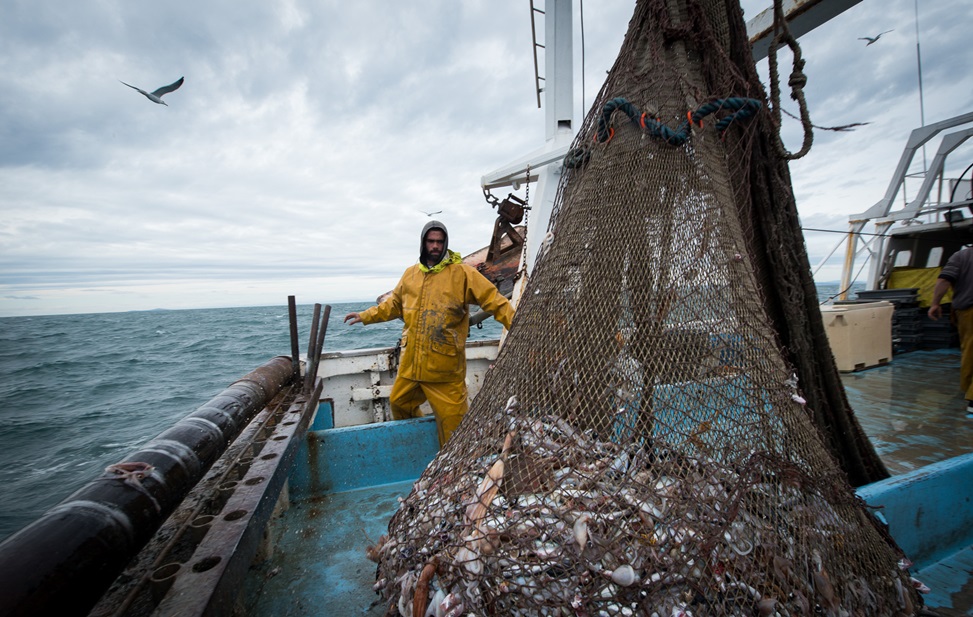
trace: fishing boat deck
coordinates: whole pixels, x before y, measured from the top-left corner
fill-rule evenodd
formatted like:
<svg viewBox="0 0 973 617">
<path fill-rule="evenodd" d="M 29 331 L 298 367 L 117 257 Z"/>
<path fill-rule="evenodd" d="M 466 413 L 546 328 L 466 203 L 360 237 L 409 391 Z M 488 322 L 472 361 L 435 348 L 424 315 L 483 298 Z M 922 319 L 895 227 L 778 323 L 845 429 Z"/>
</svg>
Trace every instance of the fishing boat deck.
<svg viewBox="0 0 973 617">
<path fill-rule="evenodd" d="M 959 386 L 960 356 L 958 349 L 921 350 L 894 356 L 891 363 L 857 372 L 841 375 L 851 405 L 861 425 L 892 475 L 909 472 L 929 464 L 973 452 L 973 421 L 965 418 L 966 400 Z"/>
<path fill-rule="evenodd" d="M 419 471 L 402 468 L 398 481 L 389 484 L 331 492 L 310 491 L 305 498 L 300 496 L 301 490 L 292 488 L 292 506 L 273 530 L 274 557 L 251 569 L 245 601 L 251 615 L 385 615 L 387 608 L 373 589 L 377 566 L 365 557 L 365 547 L 375 542 L 387 529 L 389 519 L 398 507 L 398 499 L 407 495 Z M 897 355 L 890 364 L 842 376 L 851 403 L 863 427 L 895 478 L 925 466 L 932 468 L 949 464 L 948 459 L 973 452 L 973 421 L 965 419 L 964 397 L 958 390 L 959 350 L 936 350 Z M 973 614 L 973 545 L 943 557 L 913 573 L 934 590 L 924 598 L 928 607 L 944 617 Z M 375 444 L 355 443 L 343 474 L 368 475 L 361 468 L 375 463 L 367 458 L 388 457 L 380 438 Z M 333 454 L 348 459 L 323 441 L 309 456 Z M 319 488 L 328 486 L 329 478 L 315 477 L 298 481 Z M 394 424 L 416 423 L 414 427 L 432 436 L 427 420 L 412 420 Z M 392 460 L 385 467 L 403 467 Z M 414 436 L 407 441 L 414 447 Z"/>
<path fill-rule="evenodd" d="M 275 550 L 280 555 L 252 569 L 251 578 L 263 587 L 248 589 L 249 615 L 271 617 L 286 616 L 351 615 L 381 616 L 386 614 L 386 605 L 372 588 L 376 580 L 377 565 L 365 557 L 364 549 L 387 531 L 389 519 L 398 507 L 398 498 L 407 496 L 412 487 L 412 481 L 325 495 L 292 505 L 288 514 L 287 528 L 281 530 Z"/>
<path fill-rule="evenodd" d="M 896 476 L 973 452 L 973 420 L 967 419 L 965 395 L 959 388 L 960 354 L 956 348 L 934 350 L 921 350 L 895 356 L 889 364 L 854 373 L 844 373 L 842 379 L 850 402 L 862 427 L 890 472 Z M 926 604 L 944 617 L 973 615 L 973 545 L 963 549 L 915 572 L 916 577 L 932 589 L 924 598 Z M 965 503 L 965 508 L 968 513 L 973 504 Z"/>
</svg>

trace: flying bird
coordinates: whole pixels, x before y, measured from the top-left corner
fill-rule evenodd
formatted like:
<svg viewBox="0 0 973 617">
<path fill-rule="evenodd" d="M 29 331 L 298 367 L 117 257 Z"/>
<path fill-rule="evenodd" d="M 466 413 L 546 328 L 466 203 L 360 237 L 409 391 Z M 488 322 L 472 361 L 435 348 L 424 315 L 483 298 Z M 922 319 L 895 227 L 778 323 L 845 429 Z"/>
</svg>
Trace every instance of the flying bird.
<svg viewBox="0 0 973 617">
<path fill-rule="evenodd" d="M 858 41 L 859 40 L 867 40 L 866 47 L 878 41 L 880 37 L 887 33 L 891 32 L 895 29 L 891 30 L 885 31 L 879 34 L 874 37 L 859 37 Z"/>
<path fill-rule="evenodd" d="M 426 212 L 421 210 L 419 211 L 430 217 L 436 214 L 442 213 L 442 211 L 428 212 Z"/>
<path fill-rule="evenodd" d="M 184 77 L 180 77 L 176 82 L 159 88 L 150 93 L 124 82 L 119 81 L 125 85 L 136 90 L 154 103 L 160 104 L 168 106 L 161 98 L 165 94 L 172 92 L 179 88 L 184 83 Z"/>
</svg>

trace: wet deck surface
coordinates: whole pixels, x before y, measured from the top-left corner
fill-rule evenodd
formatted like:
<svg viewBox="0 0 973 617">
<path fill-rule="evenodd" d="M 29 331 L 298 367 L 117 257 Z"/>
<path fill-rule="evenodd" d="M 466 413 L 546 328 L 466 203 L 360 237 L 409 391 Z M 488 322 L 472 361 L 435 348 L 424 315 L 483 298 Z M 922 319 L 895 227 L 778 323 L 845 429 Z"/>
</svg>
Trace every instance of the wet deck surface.
<svg viewBox="0 0 973 617">
<path fill-rule="evenodd" d="M 959 385 L 960 356 L 958 349 L 918 351 L 894 356 L 891 364 L 841 376 L 851 405 L 861 425 L 892 475 L 902 474 L 932 463 L 973 452 L 973 420 L 966 419 L 966 401 Z M 943 617 L 972 616 L 973 609 L 973 547 L 969 547 L 947 559 L 914 574 L 933 590 L 924 598 L 927 606 Z"/>
<path fill-rule="evenodd" d="M 973 546 L 967 548 L 934 565 L 915 573 L 918 578 L 932 590 L 923 598 L 927 606 L 943 617 L 960 617 L 973 615 Z"/>
<path fill-rule="evenodd" d="M 842 378 L 851 404 L 861 425 L 891 473 L 898 475 L 929 464 L 973 451 L 973 420 L 966 419 L 966 402 L 959 385 L 959 349 L 927 350 L 894 356 L 890 364 L 854 373 L 843 373 Z"/>
<path fill-rule="evenodd" d="M 387 532 L 390 517 L 398 509 L 398 498 L 407 496 L 413 487 L 411 481 L 365 489 L 331 494 L 294 504 L 285 517 L 286 527 L 276 529 L 275 556 L 257 568 L 252 568 L 249 582 L 258 585 L 247 590 L 248 615 L 266 617 L 386 615 L 386 605 L 372 589 L 376 579 L 377 565 L 365 557 L 365 548 Z"/>
</svg>

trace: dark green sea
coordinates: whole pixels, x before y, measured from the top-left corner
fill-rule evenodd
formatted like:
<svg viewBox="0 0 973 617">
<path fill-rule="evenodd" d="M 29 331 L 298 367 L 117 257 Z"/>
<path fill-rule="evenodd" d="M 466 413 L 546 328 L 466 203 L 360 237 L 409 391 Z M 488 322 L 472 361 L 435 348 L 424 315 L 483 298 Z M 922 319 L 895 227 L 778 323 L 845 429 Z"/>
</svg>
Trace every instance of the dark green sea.
<svg viewBox="0 0 973 617">
<path fill-rule="evenodd" d="M 284 304 L 274 307 L 160 311 L 0 318 L 0 540 L 10 536 L 98 475 L 107 466 L 118 461 L 221 392 L 227 386 L 276 355 L 290 355 L 288 311 Z M 371 302 L 333 305 L 324 350 L 357 349 L 393 346 L 399 337 L 402 322 L 347 327 L 342 321 L 344 314 L 371 306 Z M 313 307 L 298 306 L 300 351 L 306 354 Z M 490 318 L 471 333 L 470 340 L 498 338 L 502 327 Z M 838 291 L 836 285 L 818 285 L 819 297 L 822 303 Z"/>
</svg>

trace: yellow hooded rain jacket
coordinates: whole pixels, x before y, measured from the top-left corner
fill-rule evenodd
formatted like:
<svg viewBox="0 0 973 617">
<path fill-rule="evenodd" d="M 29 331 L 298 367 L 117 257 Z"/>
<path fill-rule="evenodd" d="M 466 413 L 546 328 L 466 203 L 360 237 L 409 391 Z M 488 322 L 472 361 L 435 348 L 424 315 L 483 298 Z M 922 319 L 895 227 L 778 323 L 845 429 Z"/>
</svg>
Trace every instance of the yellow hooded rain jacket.
<svg viewBox="0 0 973 617">
<path fill-rule="evenodd" d="M 449 250 L 446 258 L 432 268 L 417 264 L 407 269 L 389 297 L 380 304 L 360 313 L 361 320 L 365 325 L 400 318 L 404 321 L 399 371 L 400 376 L 414 381 L 437 382 L 465 381 L 466 370 L 465 345 L 469 329 L 469 305 L 474 304 L 489 312 L 508 330 L 515 312 L 512 306 L 493 284 L 474 268 L 463 263 L 459 253 Z"/>
</svg>

